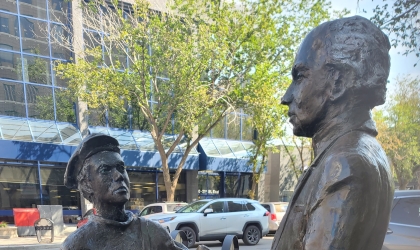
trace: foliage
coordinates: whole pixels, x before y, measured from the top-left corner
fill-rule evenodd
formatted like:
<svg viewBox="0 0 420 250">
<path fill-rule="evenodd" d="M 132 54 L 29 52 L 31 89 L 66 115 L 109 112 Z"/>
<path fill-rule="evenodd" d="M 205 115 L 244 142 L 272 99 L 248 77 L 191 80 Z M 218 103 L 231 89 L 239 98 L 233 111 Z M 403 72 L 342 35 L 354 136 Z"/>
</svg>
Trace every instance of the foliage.
<svg viewBox="0 0 420 250">
<path fill-rule="evenodd" d="M 2 221 L 0 223 L 0 228 L 4 228 L 7 227 L 8 224 L 6 223 L 8 222 Z"/>
<path fill-rule="evenodd" d="M 416 166 L 420 163 L 420 139 L 419 135 L 420 127 L 420 95 L 418 91 L 420 87 L 420 79 L 406 77 L 396 81 L 397 88 L 387 105 L 383 111 L 377 111 L 374 113 L 378 131 L 378 139 L 381 143 L 389 159 L 399 183 L 401 189 L 405 189 L 407 184 L 412 180 L 416 170 Z"/>
<path fill-rule="evenodd" d="M 388 1 L 384 0 L 385 4 L 381 6 L 377 5 L 373 11 L 375 15 L 370 19 L 382 29 L 390 34 L 391 42 L 392 46 L 396 47 L 399 45 L 406 48 L 404 55 L 411 53 L 415 53 L 416 57 L 420 57 L 420 12 L 419 14 L 420 6 L 420 1 L 416 0 L 398 0 Z"/>
<path fill-rule="evenodd" d="M 297 180 L 304 171 L 304 167 L 309 165 L 312 162 L 314 155 L 313 149 L 311 145 L 313 139 L 309 138 L 292 136 L 291 141 L 292 143 L 287 142 L 281 138 L 283 148 L 290 160 L 291 168 Z M 308 152 L 310 156 L 308 160 Z"/>
<path fill-rule="evenodd" d="M 91 1 L 83 6 L 84 16 L 84 27 L 98 32 L 84 31 L 85 43 L 83 52 L 74 50 L 77 59 L 75 63 L 59 64 L 56 68 L 57 74 L 69 81 L 69 90 L 94 109 L 118 110 L 121 114 L 126 112 L 130 106 L 139 111 L 148 124 L 147 128 L 150 132 L 162 161 L 162 168 L 168 200 L 173 200 L 174 193 L 181 171 L 189 153 L 210 130 L 229 114 L 242 107 L 253 114 L 258 115 L 255 110 L 268 104 L 259 104 L 265 99 L 258 86 L 263 82 L 256 77 L 268 73 L 264 78 L 271 84 L 270 89 L 261 90 L 267 95 L 274 96 L 284 83 L 282 76 L 290 71 L 293 56 L 299 40 L 313 27 L 328 17 L 329 3 L 325 1 L 305 0 L 298 2 L 291 0 L 282 1 L 278 0 L 265 1 L 242 0 L 232 1 L 175 0 L 163 11 L 153 11 L 147 1 L 136 0 L 131 7 L 113 1 L 110 7 L 102 1 Z M 182 140 L 185 144 L 185 151 L 173 177 L 169 175 L 168 158 Z M 68 38 L 60 36 L 58 42 L 72 50 L 72 35 Z M 168 144 L 163 141 L 165 134 L 176 134 L 176 140 Z M 71 29 L 65 31 L 72 34 Z M 271 96 L 267 100 L 274 100 Z"/>
</svg>

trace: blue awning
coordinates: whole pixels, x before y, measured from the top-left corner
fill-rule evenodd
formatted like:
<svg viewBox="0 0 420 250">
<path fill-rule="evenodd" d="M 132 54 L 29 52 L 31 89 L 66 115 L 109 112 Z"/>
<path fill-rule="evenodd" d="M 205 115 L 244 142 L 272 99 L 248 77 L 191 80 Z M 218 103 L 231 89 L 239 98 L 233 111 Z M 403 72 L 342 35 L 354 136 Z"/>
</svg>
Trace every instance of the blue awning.
<svg viewBox="0 0 420 250">
<path fill-rule="evenodd" d="M 238 141 L 220 139 L 208 138 L 204 138 L 199 142 L 200 162 L 200 170 L 220 171 L 229 172 L 252 172 L 252 166 L 248 163 L 252 148 L 254 145 L 252 142 Z"/>
<path fill-rule="evenodd" d="M 40 120 L 36 120 L 21 118 L 0 116 L 0 154 L 0 158 L 18 160 L 56 162 L 67 163 L 70 157 L 82 139 L 79 129 L 74 124 Z M 104 133 L 112 136 L 119 141 L 121 149 L 121 155 L 127 167 L 140 167 L 161 168 L 162 163 L 159 154 L 154 146 L 150 133 L 141 131 L 133 130 L 114 129 L 105 127 L 89 127 L 90 133 Z M 185 144 L 182 140 L 168 159 L 168 164 L 170 168 L 176 169 L 183 155 Z M 199 153 L 194 149 L 188 156 L 183 169 L 199 170 Z M 176 139 L 174 135 L 165 135 L 164 140 L 165 145 L 169 145 Z"/>
</svg>

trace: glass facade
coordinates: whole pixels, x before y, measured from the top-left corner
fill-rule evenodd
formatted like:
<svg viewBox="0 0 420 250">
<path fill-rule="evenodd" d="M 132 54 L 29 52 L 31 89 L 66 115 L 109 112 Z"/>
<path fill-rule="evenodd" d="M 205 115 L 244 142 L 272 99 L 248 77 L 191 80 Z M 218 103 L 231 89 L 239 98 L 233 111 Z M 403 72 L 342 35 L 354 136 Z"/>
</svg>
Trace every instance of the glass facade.
<svg viewBox="0 0 420 250">
<path fill-rule="evenodd" d="M 0 115 L 47 120 L 57 120 L 63 122 L 75 123 L 75 116 L 73 110 L 69 111 L 71 115 L 64 115 L 62 110 L 73 106 L 73 101 L 68 98 L 60 98 L 60 90 L 67 85 L 64 81 L 58 79 L 55 75 L 53 65 L 55 61 L 68 61 L 71 56 L 70 52 L 52 43 L 49 31 L 53 29 L 55 35 L 60 34 L 60 30 L 64 30 L 62 24 L 56 21 L 66 22 L 65 15 L 70 3 L 56 0 L 9 0 L 0 2 Z M 59 98 L 54 98 L 56 94 Z"/>
<path fill-rule="evenodd" d="M 233 197 L 248 198 L 248 194 L 251 189 L 252 185 L 252 173 L 247 173 L 217 172 L 207 171 L 200 171 L 198 174 L 198 199 L 211 199 L 225 197 Z"/>
</svg>

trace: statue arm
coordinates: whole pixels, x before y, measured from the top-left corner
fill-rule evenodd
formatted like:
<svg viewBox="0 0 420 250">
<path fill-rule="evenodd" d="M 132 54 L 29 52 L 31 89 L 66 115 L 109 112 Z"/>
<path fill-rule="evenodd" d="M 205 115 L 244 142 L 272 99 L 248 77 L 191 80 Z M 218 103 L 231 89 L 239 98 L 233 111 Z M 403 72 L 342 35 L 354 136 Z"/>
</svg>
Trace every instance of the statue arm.
<svg viewBox="0 0 420 250">
<path fill-rule="evenodd" d="M 372 166 L 361 155 L 339 156 L 331 157 L 326 163 L 325 170 L 319 184 L 321 187 L 317 193 L 315 202 L 311 205 L 307 213 L 308 217 L 305 239 L 303 243 L 306 249 L 310 250 L 315 249 L 363 249 L 362 245 L 370 231 L 375 223 L 376 217 L 374 215 L 376 207 L 376 198 L 375 191 L 377 186 L 377 173 L 372 171 Z"/>
</svg>

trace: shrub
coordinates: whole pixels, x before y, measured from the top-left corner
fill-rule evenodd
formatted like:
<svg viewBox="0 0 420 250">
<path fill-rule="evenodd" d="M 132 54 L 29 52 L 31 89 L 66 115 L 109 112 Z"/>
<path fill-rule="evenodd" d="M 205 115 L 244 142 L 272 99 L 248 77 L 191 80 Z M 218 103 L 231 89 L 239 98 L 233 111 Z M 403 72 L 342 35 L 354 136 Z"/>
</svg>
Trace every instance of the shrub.
<svg viewBox="0 0 420 250">
<path fill-rule="evenodd" d="M 1 221 L 0 224 L 0 228 L 4 228 L 7 227 L 7 222 L 3 221 Z"/>
</svg>

